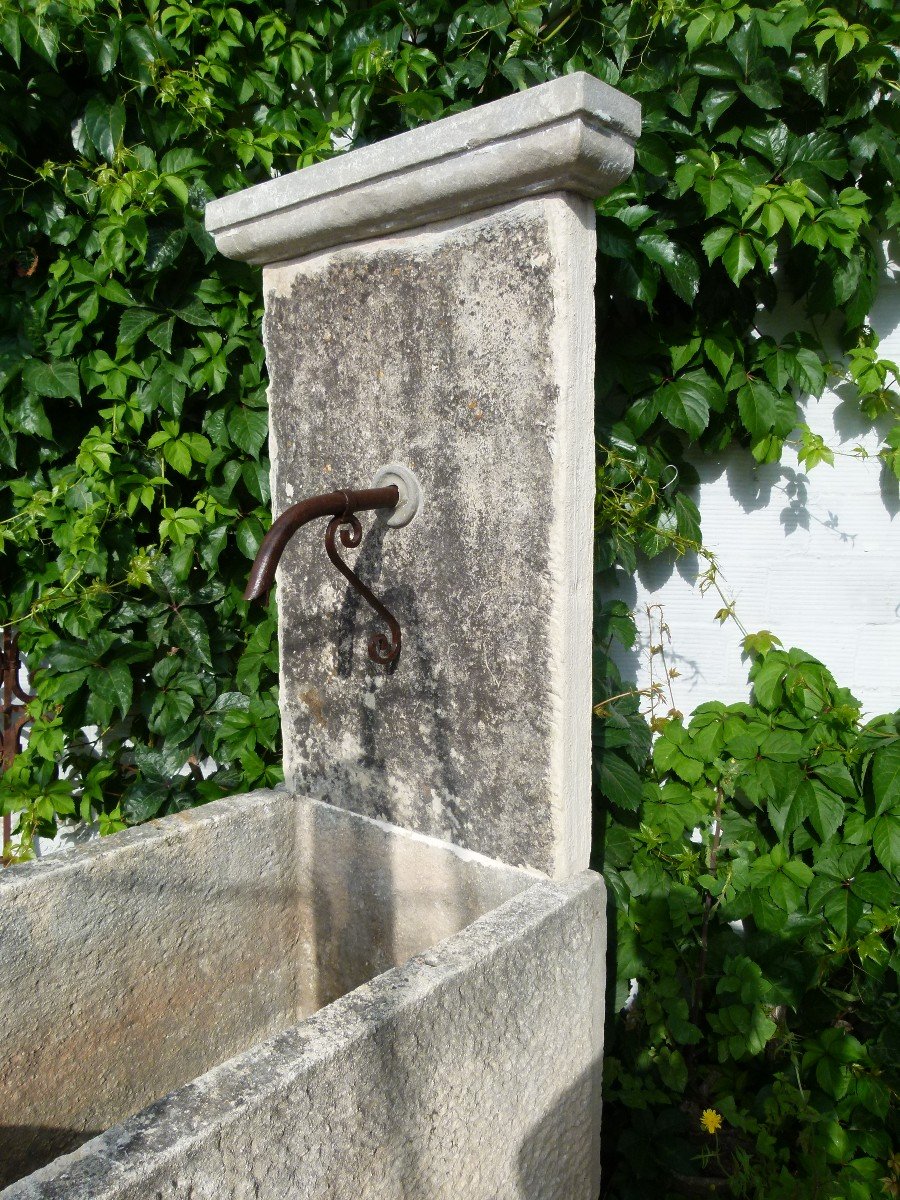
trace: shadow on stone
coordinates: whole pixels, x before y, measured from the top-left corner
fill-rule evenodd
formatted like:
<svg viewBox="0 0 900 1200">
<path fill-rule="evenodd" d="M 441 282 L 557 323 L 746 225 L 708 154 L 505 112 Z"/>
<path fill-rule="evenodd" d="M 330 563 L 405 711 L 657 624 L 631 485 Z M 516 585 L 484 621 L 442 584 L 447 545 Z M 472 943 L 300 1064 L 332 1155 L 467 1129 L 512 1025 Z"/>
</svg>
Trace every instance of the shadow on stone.
<svg viewBox="0 0 900 1200">
<path fill-rule="evenodd" d="M 381 587 L 385 535 L 390 531 L 381 521 L 376 521 L 365 535 L 357 559 L 349 564 L 397 618 L 402 628 L 403 646 L 399 659 L 387 668 L 371 662 L 366 655 L 369 638 L 383 628 L 379 618 L 352 587 L 346 587 L 337 618 L 335 664 L 336 676 L 346 679 L 364 672 L 366 685 L 355 705 L 361 748 L 360 767 L 364 769 L 369 796 L 365 805 L 355 802 L 352 777 L 348 779 L 342 795 L 328 795 L 330 802 L 366 812 L 382 820 L 396 819 L 396 790 L 391 781 L 388 757 L 396 715 L 382 690 L 382 682 L 402 671 L 419 681 L 419 734 L 423 742 L 423 759 L 432 775 L 430 793 L 440 799 L 450 828 L 442 832 L 450 838 L 458 837 L 466 826 L 458 797 L 465 793 L 465 783 L 454 764 L 451 726 L 445 714 L 451 709 L 451 699 L 426 632 L 427 626 L 412 586 Z M 430 804 L 428 795 L 416 797 L 421 807 Z"/>
<path fill-rule="evenodd" d="M 392 888 L 391 845 L 376 829 L 363 823 L 348 824 L 339 840 L 335 838 L 334 822 L 328 813 L 316 809 L 312 815 L 309 890 L 311 894 L 313 955 L 316 992 L 313 1010 L 323 1007 L 394 965 L 395 917 L 396 898 Z"/>
<path fill-rule="evenodd" d="M 9 1022 L 0 1028 L 0 1174 L 3 1188 L 103 1132 L 131 1121 L 127 1155 L 150 1154 L 169 1111 L 184 1112 L 177 1090 L 245 1053 L 258 1054 L 276 1036 L 289 1046 L 315 1038 L 314 1018 L 344 996 L 347 1019 L 367 1012 L 372 995 L 346 995 L 434 947 L 535 884 L 533 876 L 372 820 L 279 791 L 232 798 L 118 835 L 118 842 L 86 845 L 62 863 L 29 863 L 4 875 L 0 911 L 0 975 L 5 1013 L 28 1013 L 28 1033 Z M 374 1078 L 390 1080 L 394 1066 L 389 1019 L 399 998 L 392 984 L 368 1019 L 370 1026 L 383 1011 L 386 1031 L 371 1040 Z M 403 1111 L 411 1122 L 428 1102 L 435 1079 L 423 1072 L 415 1038 L 409 1040 L 410 1071 L 402 1086 Z M 422 1146 L 410 1145 L 403 1167 L 427 1196 Z M 377 1144 L 387 1143 L 400 1100 L 372 1118 Z M 109 912 L 111 925 L 85 930 L 79 915 L 86 911 Z M 120 1131 L 107 1134 L 119 1162 L 125 1150 Z M 254 1066 L 249 1077 L 260 1087 L 264 1078 Z M 29 952 L 33 970 L 20 969 Z"/>
<path fill-rule="evenodd" d="M 515 1195 L 522 1200 L 597 1200 L 600 1179 L 602 1058 L 598 1058 L 569 1087 L 549 1100 L 544 1111 L 530 1128 L 520 1148 L 518 1158 L 519 1180 Z M 586 1121 L 586 1114 L 592 1114 L 592 1121 Z"/>
<path fill-rule="evenodd" d="M 99 1130 L 91 1130 L 21 1125 L 0 1125 L 0 1190 L 48 1164 L 61 1155 L 71 1152 L 98 1134 Z"/>
<path fill-rule="evenodd" d="M 365 654 L 371 630 L 375 633 L 379 619 L 355 589 L 348 584 L 337 617 L 337 646 L 336 657 L 337 673 L 340 678 L 349 678 L 352 673 L 355 654 Z M 379 581 L 382 571 L 384 538 L 388 528 L 380 521 L 376 521 L 365 534 L 356 559 L 352 561 L 342 546 L 338 550 L 347 563 L 379 597 Z"/>
<path fill-rule="evenodd" d="M 471 885 L 451 854 L 447 868 L 413 840 L 400 845 L 384 826 L 364 821 L 349 821 L 325 807 L 312 808 L 306 884 L 312 916 L 311 978 L 315 981 L 315 994 L 307 996 L 300 1006 L 305 1015 L 319 1009 L 466 926 L 485 912 L 486 905 L 478 887 Z"/>
</svg>

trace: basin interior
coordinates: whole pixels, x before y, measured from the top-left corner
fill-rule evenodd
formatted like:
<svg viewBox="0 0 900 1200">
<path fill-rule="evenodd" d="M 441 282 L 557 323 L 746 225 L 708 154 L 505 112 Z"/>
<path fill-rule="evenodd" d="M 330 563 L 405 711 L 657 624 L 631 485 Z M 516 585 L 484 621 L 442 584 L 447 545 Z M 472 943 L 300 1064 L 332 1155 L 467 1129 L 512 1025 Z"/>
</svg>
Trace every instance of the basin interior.
<svg viewBox="0 0 900 1200">
<path fill-rule="evenodd" d="M 0 875 L 0 1188 L 30 1173 L 182 1085 L 459 930 L 536 882 L 534 875 L 444 843 L 289 793 L 265 791 L 222 800 L 41 862 L 12 867 Z"/>
</svg>

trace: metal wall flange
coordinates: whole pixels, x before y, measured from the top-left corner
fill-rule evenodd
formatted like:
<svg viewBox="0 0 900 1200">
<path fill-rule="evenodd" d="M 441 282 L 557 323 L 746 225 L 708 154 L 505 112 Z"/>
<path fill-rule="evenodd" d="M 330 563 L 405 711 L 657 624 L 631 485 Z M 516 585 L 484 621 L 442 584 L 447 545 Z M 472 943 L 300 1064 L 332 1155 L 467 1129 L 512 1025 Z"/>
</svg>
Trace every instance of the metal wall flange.
<svg viewBox="0 0 900 1200">
<path fill-rule="evenodd" d="M 373 478 L 372 488 L 381 488 L 394 484 L 398 489 L 400 498 L 396 506 L 390 510 L 384 509 L 379 511 L 379 517 L 388 527 L 399 528 L 408 525 L 424 507 L 423 493 L 418 480 L 411 470 L 403 464 L 391 463 L 378 468 Z"/>
</svg>

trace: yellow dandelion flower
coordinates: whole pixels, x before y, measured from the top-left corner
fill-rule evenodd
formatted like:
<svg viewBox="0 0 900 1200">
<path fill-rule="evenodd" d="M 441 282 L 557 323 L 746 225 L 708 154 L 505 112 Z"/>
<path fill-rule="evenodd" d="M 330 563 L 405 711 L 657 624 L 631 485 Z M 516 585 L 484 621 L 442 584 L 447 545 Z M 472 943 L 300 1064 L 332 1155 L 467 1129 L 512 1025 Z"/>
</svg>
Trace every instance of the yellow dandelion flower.
<svg viewBox="0 0 900 1200">
<path fill-rule="evenodd" d="M 716 1133 L 721 1127 L 723 1123 L 723 1118 L 715 1109 L 705 1109 L 702 1114 L 700 1120 L 701 1125 L 706 1132 L 711 1135 Z"/>
</svg>

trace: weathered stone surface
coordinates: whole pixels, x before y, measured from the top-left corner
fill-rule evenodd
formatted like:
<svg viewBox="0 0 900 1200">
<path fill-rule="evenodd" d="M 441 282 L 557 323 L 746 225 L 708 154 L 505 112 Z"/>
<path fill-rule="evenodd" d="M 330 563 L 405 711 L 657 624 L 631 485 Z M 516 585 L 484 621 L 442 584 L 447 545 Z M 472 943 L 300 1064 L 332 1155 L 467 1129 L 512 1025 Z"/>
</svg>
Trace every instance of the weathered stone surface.
<svg viewBox="0 0 900 1200">
<path fill-rule="evenodd" d="M 221 253 L 262 265 L 335 245 L 482 210 L 525 196 L 562 190 L 592 198 L 608 192 L 632 171 L 633 143 L 640 130 L 640 107 L 635 101 L 585 73 L 574 73 L 509 97 L 452 116 L 215 201 L 208 205 L 205 219 Z"/>
<path fill-rule="evenodd" d="M 295 790 L 563 878 L 587 866 L 589 839 L 591 576 L 593 482 L 594 217 L 591 203 L 569 195 L 521 201 L 481 216 L 326 252 L 265 271 L 275 508 L 335 487 L 365 487 L 380 464 L 400 460 L 414 470 L 424 489 L 424 511 L 402 530 L 370 522 L 355 564 L 363 577 L 394 611 L 403 629 L 404 649 L 395 670 L 385 671 L 366 657 L 366 641 L 378 621 L 326 561 L 319 530 L 305 529 L 285 552 L 279 590 L 282 694 L 286 777 Z"/>
<path fill-rule="evenodd" d="M 444 844 L 280 792 L 261 792 L 218 802 L 88 846 L 67 855 L 0 872 L 0 1136 L 0 1187 L 130 1115 L 156 1099 L 443 939 L 536 881 L 534 877 Z"/>
<path fill-rule="evenodd" d="M 603 1004 L 603 888 L 597 876 L 587 872 L 563 884 L 538 883 L 430 951 L 385 974 L 313 1016 L 189 1084 L 130 1120 L 1 1194 L 7 1200 L 333 1200 L 594 1200 L 598 1187 L 598 1126 Z"/>
</svg>

